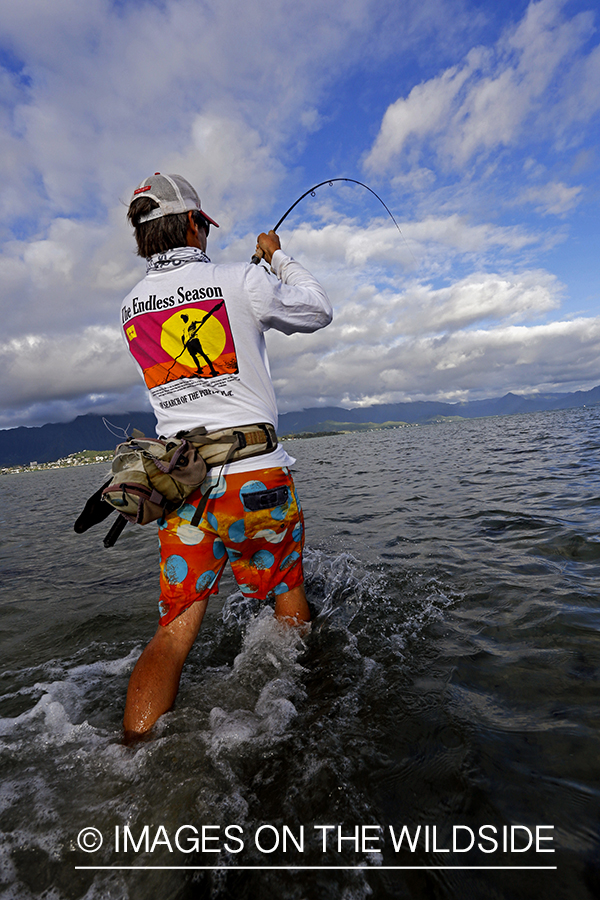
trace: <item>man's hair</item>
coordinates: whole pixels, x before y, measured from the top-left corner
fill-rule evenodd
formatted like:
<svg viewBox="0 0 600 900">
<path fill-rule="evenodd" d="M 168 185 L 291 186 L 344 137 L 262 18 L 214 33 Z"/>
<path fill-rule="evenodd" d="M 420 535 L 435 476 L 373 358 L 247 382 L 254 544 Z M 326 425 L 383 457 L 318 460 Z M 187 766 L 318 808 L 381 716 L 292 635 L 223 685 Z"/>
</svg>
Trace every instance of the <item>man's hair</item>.
<svg viewBox="0 0 600 900">
<path fill-rule="evenodd" d="M 139 197 L 132 201 L 127 212 L 127 217 L 134 229 L 138 255 L 145 258 L 156 254 L 187 245 L 188 216 L 187 212 L 159 217 L 149 221 L 140 223 L 139 219 L 158 207 L 158 203 L 150 198 L 146 197 Z M 203 227 L 208 235 L 210 227 L 209 223 L 199 212 L 194 210 L 193 215 L 194 221 L 199 227 Z"/>
</svg>

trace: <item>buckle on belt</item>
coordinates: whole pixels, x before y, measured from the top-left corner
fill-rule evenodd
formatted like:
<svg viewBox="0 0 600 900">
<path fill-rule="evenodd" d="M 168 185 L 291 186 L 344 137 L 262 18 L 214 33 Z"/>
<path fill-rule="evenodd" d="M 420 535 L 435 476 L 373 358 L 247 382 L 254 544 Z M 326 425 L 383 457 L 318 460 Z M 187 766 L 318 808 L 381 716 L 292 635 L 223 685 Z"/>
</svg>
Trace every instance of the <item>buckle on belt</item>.
<svg viewBox="0 0 600 900">
<path fill-rule="evenodd" d="M 275 449 L 276 445 L 276 440 L 274 443 L 273 436 L 273 428 L 264 423 L 259 423 L 259 427 L 264 431 L 266 437 L 267 447 L 266 449 L 269 450 Z"/>
<path fill-rule="evenodd" d="M 247 441 L 244 432 L 237 430 L 232 430 L 233 435 L 237 438 L 238 442 L 238 446 L 234 449 L 239 450 L 243 449 L 247 447 Z"/>
</svg>

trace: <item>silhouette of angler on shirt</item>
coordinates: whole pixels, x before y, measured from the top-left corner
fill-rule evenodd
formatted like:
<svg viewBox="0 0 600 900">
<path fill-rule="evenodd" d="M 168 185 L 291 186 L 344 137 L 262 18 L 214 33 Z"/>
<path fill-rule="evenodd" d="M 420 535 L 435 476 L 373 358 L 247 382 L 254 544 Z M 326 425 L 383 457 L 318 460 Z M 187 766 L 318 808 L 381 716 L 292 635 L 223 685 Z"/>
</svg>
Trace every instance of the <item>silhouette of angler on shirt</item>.
<svg viewBox="0 0 600 900">
<path fill-rule="evenodd" d="M 206 315 L 200 320 L 192 319 L 186 314 L 182 314 L 181 317 L 185 325 L 181 339 L 183 344 L 183 348 L 181 355 L 186 351 L 191 355 L 196 365 L 198 375 L 202 374 L 203 365 L 201 365 L 200 356 L 209 367 L 212 376 L 216 376 L 219 374 L 215 369 L 210 358 L 203 349 L 198 333 L 206 321 L 223 305 L 223 300 Z"/>
</svg>

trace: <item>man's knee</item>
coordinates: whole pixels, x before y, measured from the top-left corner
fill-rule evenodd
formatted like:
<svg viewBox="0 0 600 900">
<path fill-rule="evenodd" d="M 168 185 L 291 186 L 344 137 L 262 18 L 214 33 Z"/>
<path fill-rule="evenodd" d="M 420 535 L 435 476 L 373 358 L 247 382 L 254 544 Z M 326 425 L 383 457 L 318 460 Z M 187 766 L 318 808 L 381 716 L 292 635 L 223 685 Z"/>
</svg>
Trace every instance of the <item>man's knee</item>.
<svg viewBox="0 0 600 900">
<path fill-rule="evenodd" d="M 195 602 L 172 621 L 166 625 L 159 625 L 153 640 L 166 652 L 176 655 L 184 653 L 186 657 L 198 634 L 208 601 L 208 596 L 204 599 Z"/>
</svg>

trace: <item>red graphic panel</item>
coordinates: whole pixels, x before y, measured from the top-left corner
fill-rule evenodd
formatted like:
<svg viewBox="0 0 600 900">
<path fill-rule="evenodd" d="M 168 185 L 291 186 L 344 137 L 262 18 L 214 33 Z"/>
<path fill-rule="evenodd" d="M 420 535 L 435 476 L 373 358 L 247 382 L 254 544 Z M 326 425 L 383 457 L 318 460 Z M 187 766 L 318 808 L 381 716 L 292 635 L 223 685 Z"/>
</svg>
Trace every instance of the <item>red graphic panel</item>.
<svg viewBox="0 0 600 900">
<path fill-rule="evenodd" d="M 149 312 L 138 315 L 123 326 L 132 354 L 142 368 L 147 387 L 151 388 L 184 378 L 208 379 L 227 374 L 238 374 L 236 353 L 224 299 L 212 299 L 185 304 L 185 306 Z"/>
</svg>

